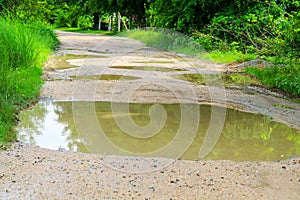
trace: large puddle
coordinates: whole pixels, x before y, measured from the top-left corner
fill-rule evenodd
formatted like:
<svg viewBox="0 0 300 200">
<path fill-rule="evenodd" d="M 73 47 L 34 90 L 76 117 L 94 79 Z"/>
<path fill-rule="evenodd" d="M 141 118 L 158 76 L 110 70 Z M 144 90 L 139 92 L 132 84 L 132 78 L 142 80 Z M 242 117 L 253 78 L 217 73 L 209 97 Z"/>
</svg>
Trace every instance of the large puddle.
<svg viewBox="0 0 300 200">
<path fill-rule="evenodd" d="M 192 125 L 199 125 L 195 138 L 189 137 L 189 127 L 182 129 L 186 136 L 177 141 L 178 148 L 183 144 L 188 144 L 189 148 L 179 158 L 191 160 L 199 159 L 199 151 L 204 142 L 210 124 L 214 125 L 218 123 L 211 122 L 211 112 L 213 108 L 215 113 L 219 107 L 213 107 L 208 105 L 172 104 L 163 104 L 158 108 L 164 107 L 165 112 L 152 113 L 153 110 L 158 109 L 152 104 L 129 104 L 129 114 L 122 108 L 128 104 L 116 103 L 112 104 L 108 102 L 53 102 L 51 103 L 40 103 L 36 105 L 31 109 L 23 112 L 20 116 L 21 121 L 17 129 L 19 140 L 46 148 L 55 149 L 63 148 L 71 151 L 110 154 L 109 148 L 113 148 L 118 149 L 112 154 L 123 155 L 139 155 L 154 152 L 165 147 L 172 143 L 176 138 L 178 130 L 182 128 L 182 107 L 193 109 L 200 113 L 200 120 L 196 120 L 191 113 L 190 119 L 183 119 Z M 300 155 L 300 134 L 298 130 L 289 127 L 283 124 L 272 121 L 270 117 L 242 112 L 230 109 L 226 109 L 226 117 L 223 130 L 214 147 L 205 158 L 215 160 L 256 161 L 270 161 L 286 159 L 291 156 Z M 130 130 L 123 122 L 129 119 L 136 125 L 145 129 L 132 129 L 132 133 L 126 134 L 126 129 Z M 133 130 L 142 130 L 149 131 L 149 129 L 155 133 L 146 137 L 143 132 Z M 168 154 L 164 155 L 158 155 L 162 157 L 173 157 Z M 151 123 L 157 120 L 159 124 Z M 104 144 L 104 140 L 110 141 Z M 150 116 L 154 117 L 152 122 Z M 164 122 L 164 116 L 167 116 Z"/>
</svg>

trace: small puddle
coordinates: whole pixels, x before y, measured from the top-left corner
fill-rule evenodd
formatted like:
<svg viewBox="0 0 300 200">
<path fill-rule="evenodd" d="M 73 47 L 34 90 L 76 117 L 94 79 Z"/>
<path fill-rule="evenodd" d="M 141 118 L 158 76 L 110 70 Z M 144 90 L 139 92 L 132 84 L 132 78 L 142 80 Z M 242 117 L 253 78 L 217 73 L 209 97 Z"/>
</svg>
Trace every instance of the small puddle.
<svg viewBox="0 0 300 200">
<path fill-rule="evenodd" d="M 81 55 L 67 54 L 65 55 L 55 55 L 49 56 L 48 61 L 45 67 L 46 69 L 53 70 L 61 70 L 73 68 L 77 68 L 79 66 L 72 65 L 67 61 L 69 60 L 78 59 L 95 58 L 107 58 L 106 56 L 102 56 L 86 55 Z"/>
<path fill-rule="evenodd" d="M 111 145 L 120 147 L 119 151 L 114 154 L 121 155 L 136 155 L 127 152 L 147 153 L 155 151 L 168 145 L 175 137 L 180 126 L 181 112 L 179 104 L 162 104 L 166 112 L 167 116 L 166 122 L 157 134 L 148 138 L 139 138 L 130 136 L 120 129 L 116 121 L 118 119 L 124 119 L 130 117 L 138 126 L 145 126 L 150 124 L 149 109 L 154 104 L 129 104 L 129 113 L 119 111 L 112 113 L 111 102 L 53 102 L 51 103 L 39 103 L 29 110 L 22 112 L 20 116 L 21 121 L 16 129 L 18 134 L 18 139 L 24 142 L 38 145 L 42 147 L 56 150 L 61 147 L 71 151 L 80 152 L 100 153 L 104 154 L 108 152 L 100 148 L 103 140 L 99 140 L 99 136 L 104 135 L 103 139 L 108 139 Z M 289 158 L 291 156 L 300 155 L 300 135 L 299 131 L 277 122 L 272 121 L 270 117 L 227 109 L 227 115 L 222 133 L 213 149 L 205 158 L 215 160 L 254 161 L 272 161 Z M 200 110 L 200 121 L 198 122 L 192 119 L 186 119 L 192 123 L 199 123 L 198 132 L 192 143 L 182 156 L 181 158 L 191 160 L 198 159 L 199 151 L 210 123 L 212 106 L 206 105 L 192 105 Z M 187 139 L 179 140 L 179 142 L 185 143 Z M 89 111 L 90 106 L 95 110 L 93 112 Z M 123 106 L 123 103 L 117 103 L 117 106 Z M 192 104 L 184 104 L 180 106 L 189 106 Z M 162 119 L 156 116 L 159 121 Z M 103 129 L 103 134 L 99 131 Z M 143 134 L 138 131 L 137 134 Z M 164 157 L 170 157 L 166 155 Z"/>
<path fill-rule="evenodd" d="M 109 81 L 114 80 L 132 80 L 141 79 L 138 77 L 132 76 L 116 75 L 109 75 L 106 74 L 102 75 L 98 75 L 82 76 L 70 76 L 70 78 L 75 79 L 93 80 L 105 80 Z"/>
<path fill-rule="evenodd" d="M 110 68 L 116 69 L 120 69 L 135 70 L 153 71 L 169 72 L 178 71 L 186 71 L 185 69 L 173 68 L 160 67 L 150 66 L 111 66 Z"/>
</svg>

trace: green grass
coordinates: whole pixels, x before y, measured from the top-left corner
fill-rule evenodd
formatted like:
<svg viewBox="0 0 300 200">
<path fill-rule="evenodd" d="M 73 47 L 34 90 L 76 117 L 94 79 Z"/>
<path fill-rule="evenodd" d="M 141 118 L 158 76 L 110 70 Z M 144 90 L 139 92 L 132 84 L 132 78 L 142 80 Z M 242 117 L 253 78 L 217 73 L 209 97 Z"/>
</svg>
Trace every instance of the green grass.
<svg viewBox="0 0 300 200">
<path fill-rule="evenodd" d="M 123 36 L 138 40 L 148 46 L 155 47 L 159 49 L 192 55 L 198 55 L 198 58 L 211 61 L 218 63 L 239 63 L 247 61 L 256 59 L 256 55 L 252 54 L 244 54 L 240 52 L 236 51 L 232 51 L 224 52 L 218 51 L 206 52 L 197 42 L 185 35 L 167 30 L 163 29 L 151 29 L 147 30 L 135 30 L 121 33 L 120 36 Z"/>
<path fill-rule="evenodd" d="M 217 63 L 223 64 L 236 63 L 240 63 L 256 59 L 256 55 L 252 54 L 244 54 L 240 52 L 234 51 L 223 52 L 219 51 L 211 51 L 213 52 L 206 53 L 199 55 L 199 58 L 206 60 L 210 60 Z"/>
<path fill-rule="evenodd" d="M 165 29 L 160 29 L 152 28 L 154 29 L 140 30 L 133 30 L 125 32 L 118 34 L 118 36 L 128 37 L 134 39 L 138 40 L 145 44 L 147 46 L 154 47 L 163 50 L 186 54 L 191 55 L 195 55 L 199 54 L 203 52 L 203 50 L 199 44 L 192 39 L 185 35 L 177 32 Z"/>
<path fill-rule="evenodd" d="M 0 46 L 1 50 L 0 59 L 0 74 L 1 72 L 0 81 L 0 143 L 12 141 L 15 139 L 15 134 L 12 127 L 17 123 L 17 116 L 20 110 L 34 101 L 39 93 L 42 82 L 40 76 L 42 73 L 42 65 L 49 53 L 51 53 L 59 43 L 55 34 L 53 31 L 38 24 L 26 24 L 19 20 L 15 20 L 7 17 L 2 17 L 0 20 Z"/>
<path fill-rule="evenodd" d="M 72 32 L 80 33 L 89 34 L 98 34 L 111 35 L 115 35 L 118 33 L 116 32 L 109 31 L 99 30 L 89 30 L 78 28 L 72 28 L 65 27 L 61 28 L 54 28 L 57 30 Z"/>
<path fill-rule="evenodd" d="M 267 68 L 261 69 L 255 67 L 253 68 L 247 68 L 246 71 L 249 74 L 255 75 L 261 82 L 269 88 L 276 88 L 297 96 L 300 96 L 300 67 L 299 63 L 292 63 L 290 64 L 277 66 L 275 65 Z"/>
<path fill-rule="evenodd" d="M 171 51 L 193 55 L 197 55 L 198 58 L 224 64 L 240 63 L 256 59 L 258 57 L 254 54 L 245 54 L 234 49 L 226 52 L 220 51 L 219 50 L 208 52 L 203 51 L 200 45 L 195 44 L 196 42 L 182 34 L 162 29 L 151 29 L 147 30 L 139 30 L 124 32 L 119 35 L 139 40 L 145 44 L 145 45 L 158 48 L 164 50 Z M 261 70 L 257 68 L 247 69 L 245 74 L 228 74 L 222 75 L 223 80 L 225 80 L 225 85 L 262 85 L 262 84 L 270 88 L 276 88 L 285 91 L 294 95 L 300 95 L 300 68 L 299 61 L 298 61 L 283 67 L 272 67 Z M 191 77 L 184 77 L 191 81 L 200 84 L 204 83 L 200 76 L 194 77 L 197 75 L 188 75 Z M 266 60 L 278 62 L 278 57 L 268 57 Z M 286 59 L 280 58 L 280 60 L 286 61 Z"/>
</svg>

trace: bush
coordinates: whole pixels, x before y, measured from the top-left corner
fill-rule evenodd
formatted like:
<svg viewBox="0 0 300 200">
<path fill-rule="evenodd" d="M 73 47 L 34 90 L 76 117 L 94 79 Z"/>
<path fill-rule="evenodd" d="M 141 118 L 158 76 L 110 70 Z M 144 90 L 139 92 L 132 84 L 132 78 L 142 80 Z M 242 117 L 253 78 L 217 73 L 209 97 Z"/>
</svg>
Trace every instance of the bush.
<svg viewBox="0 0 300 200">
<path fill-rule="evenodd" d="M 94 24 L 93 23 L 93 17 L 89 15 L 82 15 L 84 16 L 80 16 L 78 20 L 78 28 L 87 29 L 92 28 Z"/>
<path fill-rule="evenodd" d="M 26 106 L 34 100 L 38 94 L 42 83 L 40 76 L 42 72 L 42 63 L 46 60 L 47 56 L 58 44 L 57 37 L 53 31 L 38 24 L 26 24 L 19 20 L 6 17 L 2 17 L 0 20 L 0 46 L 1 50 L 0 59 L 0 74 L 1 72 L 0 81 L 0 142 L 13 140 L 15 136 L 13 133 L 12 127 L 17 121 L 17 115 L 21 108 Z"/>
</svg>

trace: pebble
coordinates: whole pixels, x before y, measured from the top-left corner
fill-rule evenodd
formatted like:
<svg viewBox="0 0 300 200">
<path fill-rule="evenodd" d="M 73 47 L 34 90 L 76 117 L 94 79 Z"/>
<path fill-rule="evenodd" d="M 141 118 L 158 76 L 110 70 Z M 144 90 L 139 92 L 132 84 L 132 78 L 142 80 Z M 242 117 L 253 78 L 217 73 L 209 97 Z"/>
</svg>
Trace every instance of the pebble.
<svg viewBox="0 0 300 200">
<path fill-rule="evenodd" d="M 136 187 L 136 183 L 132 181 L 130 181 L 130 184 L 134 187 Z"/>
</svg>

